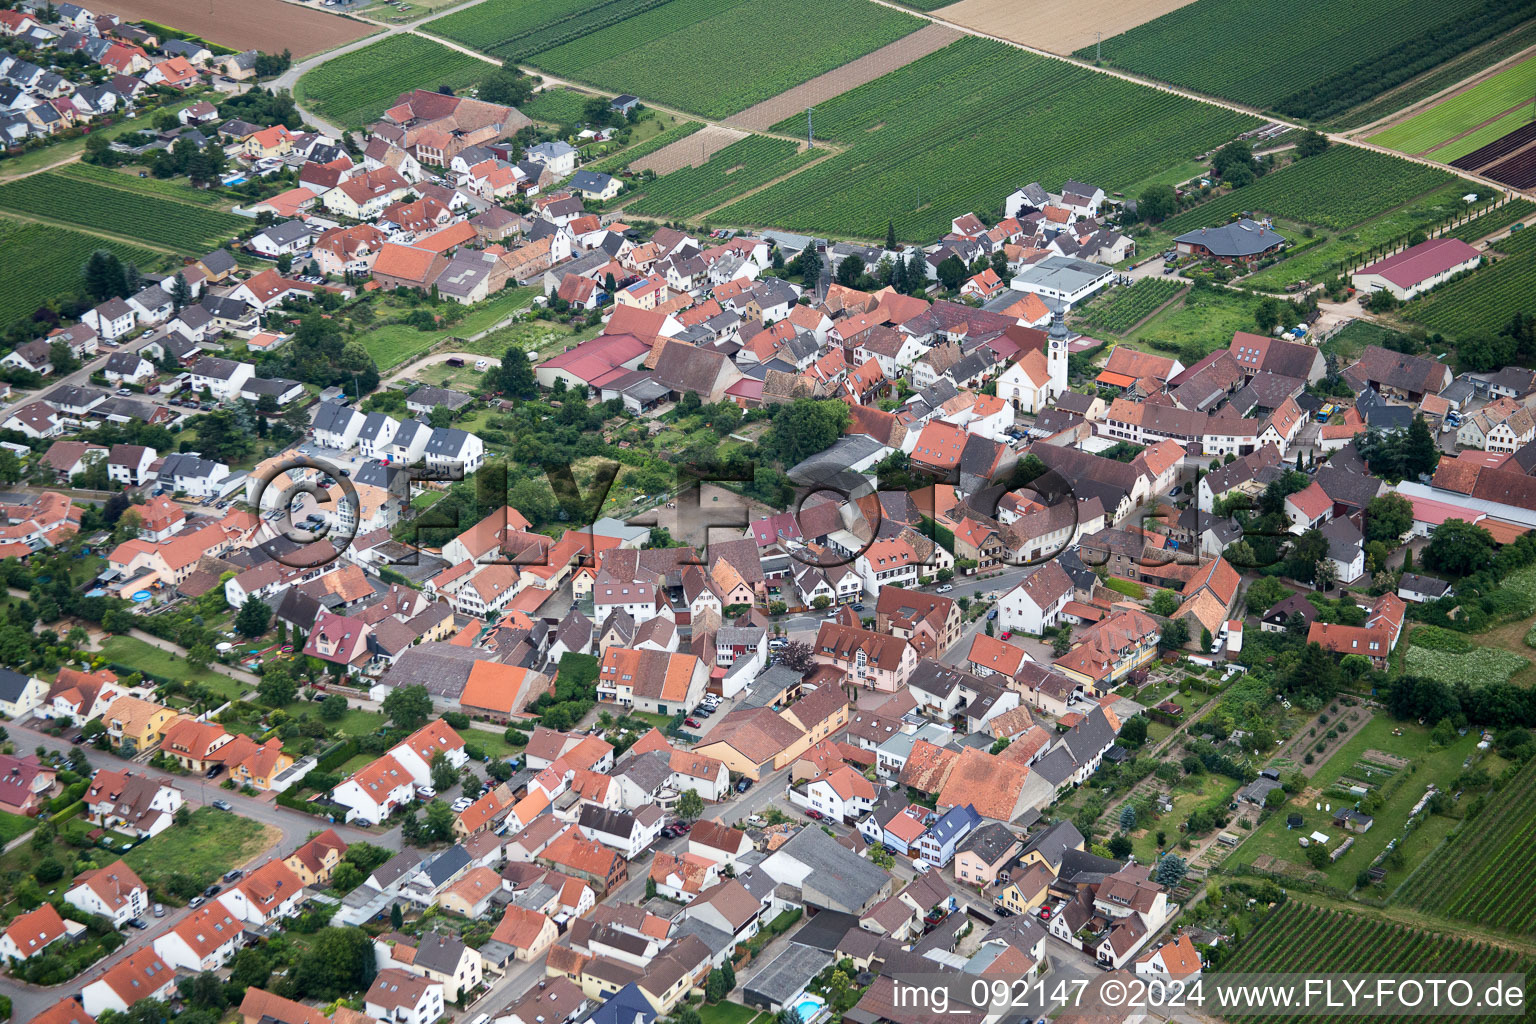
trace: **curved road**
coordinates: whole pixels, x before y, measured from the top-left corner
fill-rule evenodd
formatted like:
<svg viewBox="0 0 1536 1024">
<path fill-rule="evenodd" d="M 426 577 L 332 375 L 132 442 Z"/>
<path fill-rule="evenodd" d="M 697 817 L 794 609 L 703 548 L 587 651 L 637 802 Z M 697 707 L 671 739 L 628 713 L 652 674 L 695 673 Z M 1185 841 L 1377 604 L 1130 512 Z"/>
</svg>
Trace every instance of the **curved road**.
<svg viewBox="0 0 1536 1024">
<path fill-rule="evenodd" d="M 275 805 L 268 801 L 225 790 L 196 776 L 179 776 L 139 763 L 125 761 L 89 748 L 93 768 L 126 769 L 138 774 L 176 784 L 183 790 L 189 804 L 202 805 L 221 798 L 231 803 L 236 814 L 279 829 L 280 835 L 276 842 L 238 867 L 243 867 L 277 856 L 285 856 L 306 840 L 310 833 L 329 826 L 349 843 L 363 841 L 397 850 L 402 846 L 398 829 L 380 835 L 341 825 L 327 825 L 323 820 Z M 190 912 L 183 908 L 167 907 L 164 918 L 145 917 L 149 927 L 141 931 L 126 929 L 124 945 L 67 983 L 49 987 L 30 985 L 7 975 L 0 975 L 0 993 L 12 999 L 13 1021 L 33 1020 L 45 1010 L 72 995 L 136 950 L 148 947 L 153 940 L 179 923 Z M 30 723 L 19 727 L 28 731 L 25 735 L 11 734 L 17 744 L 70 754 L 73 745 L 34 729 Z"/>
</svg>

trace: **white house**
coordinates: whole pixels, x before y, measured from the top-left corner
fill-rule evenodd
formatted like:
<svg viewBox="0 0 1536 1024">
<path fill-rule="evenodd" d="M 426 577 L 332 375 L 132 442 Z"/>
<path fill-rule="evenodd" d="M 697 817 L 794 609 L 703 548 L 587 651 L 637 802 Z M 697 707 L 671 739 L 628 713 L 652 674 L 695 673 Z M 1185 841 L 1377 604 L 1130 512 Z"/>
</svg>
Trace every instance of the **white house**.
<svg viewBox="0 0 1536 1024">
<path fill-rule="evenodd" d="M 145 883 L 120 859 L 105 867 L 79 875 L 65 895 L 66 902 L 85 912 L 109 919 L 115 927 L 122 927 L 126 922 L 147 912 L 149 908 L 148 891 Z"/>
<path fill-rule="evenodd" d="M 217 496 L 222 493 L 230 471 L 226 464 L 204 459 L 193 453 L 176 453 L 165 457 L 157 474 L 158 482 L 174 491 L 198 498 Z"/>
<path fill-rule="evenodd" d="M 123 1013 L 134 1003 L 148 999 L 167 1001 L 175 990 L 177 974 L 150 948 L 140 948 L 112 967 L 98 980 L 84 987 L 80 992 L 82 1006 L 86 1014 L 96 1018 L 108 1009 Z"/>
<path fill-rule="evenodd" d="M 1055 626 L 1066 603 L 1071 599 L 1074 587 L 1070 577 L 1057 562 L 1051 561 L 1042 565 L 1004 595 L 998 606 L 1000 627 L 1004 630 L 1038 635 L 1047 627 Z"/>
<path fill-rule="evenodd" d="M 477 435 L 451 427 L 434 428 L 425 445 L 424 454 L 428 469 L 443 473 L 472 473 L 480 467 L 484 460 L 484 443 Z"/>
<path fill-rule="evenodd" d="M 169 931 L 153 940 L 153 949 L 170 967 L 191 972 L 214 971 L 227 964 L 242 945 L 244 925 L 232 916 L 222 902 L 214 901 L 191 913 Z"/>
<path fill-rule="evenodd" d="M 237 398 L 244 384 L 255 375 L 255 368 L 253 364 L 215 357 L 205 356 L 198 359 L 192 369 L 191 389 L 196 392 L 203 392 L 219 401 L 231 401 Z"/>
<path fill-rule="evenodd" d="M 432 762 L 440 753 L 454 769 L 461 769 L 468 761 L 464 740 L 440 718 L 422 727 L 390 751 L 389 755 L 411 776 L 415 785 L 425 786 L 430 784 Z"/>
<path fill-rule="evenodd" d="M 218 895 L 217 900 L 222 903 L 232 917 L 249 925 L 266 925 L 281 919 L 295 916 L 304 897 L 304 884 L 298 876 L 283 860 L 273 859 L 251 872 L 234 887 Z"/>
<path fill-rule="evenodd" d="M 109 383 L 116 384 L 140 384 L 154 375 L 155 369 L 154 364 L 137 352 L 120 351 L 112 354 L 103 368 L 103 373 Z"/>
<path fill-rule="evenodd" d="M 370 825 L 380 824 L 396 810 L 410 803 L 414 798 L 414 780 L 393 756 L 386 754 L 367 765 L 336 786 L 332 794 L 332 800 L 350 809 L 346 815 L 346 822 L 358 821 Z"/>
<path fill-rule="evenodd" d="M 577 820 L 578 827 L 586 837 L 618 850 L 626 859 L 632 861 L 657 839 L 665 822 L 665 815 L 656 804 L 649 804 L 632 811 L 615 811 L 584 803 Z"/>
<path fill-rule="evenodd" d="M 817 777 L 806 784 L 805 795 L 806 806 L 836 821 L 845 822 L 856 820 L 868 813 L 872 809 L 876 794 L 874 784 L 848 765 L 842 765 L 830 772 Z"/>
<path fill-rule="evenodd" d="M 379 972 L 365 997 L 365 1012 L 371 1017 L 386 1024 L 432 1024 L 444 1015 L 443 986 L 424 977 L 411 974 L 398 968 L 388 968 Z"/>
<path fill-rule="evenodd" d="M 350 406 L 335 402 L 322 402 L 316 408 L 311 427 L 314 440 L 322 446 L 343 451 L 349 450 L 354 447 L 367 417 Z"/>
<path fill-rule="evenodd" d="M 131 333 L 135 328 L 137 321 L 134 309 L 121 298 L 112 298 L 91 309 L 81 316 L 81 321 L 94 329 L 102 340 L 112 342 Z"/>
</svg>

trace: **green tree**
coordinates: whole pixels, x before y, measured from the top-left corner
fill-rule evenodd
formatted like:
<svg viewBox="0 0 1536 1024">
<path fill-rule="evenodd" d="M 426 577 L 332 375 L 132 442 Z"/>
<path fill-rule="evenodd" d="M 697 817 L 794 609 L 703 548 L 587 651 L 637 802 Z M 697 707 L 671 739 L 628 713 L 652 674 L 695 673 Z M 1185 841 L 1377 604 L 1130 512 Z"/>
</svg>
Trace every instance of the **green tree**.
<svg viewBox="0 0 1536 1024">
<path fill-rule="evenodd" d="M 724 984 L 723 974 L 720 970 L 716 969 L 710 971 L 706 979 L 705 994 L 706 1001 L 712 1004 L 720 1002 L 727 994 Z"/>
<path fill-rule="evenodd" d="M 1297 141 L 1296 154 L 1299 159 L 1304 159 L 1319 155 L 1328 149 L 1331 143 L 1326 135 L 1311 129 L 1305 129 Z"/>
<path fill-rule="evenodd" d="M 644 889 L 646 900 L 656 899 L 658 892 L 657 885 L 654 878 L 647 876 Z"/>
<path fill-rule="evenodd" d="M 1068 653 L 1072 646 L 1072 630 L 1070 625 L 1062 625 L 1052 641 L 1052 651 L 1055 656 L 1060 657 Z"/>
<path fill-rule="evenodd" d="M 1276 577 L 1260 577 L 1249 585 L 1245 595 L 1245 606 L 1250 613 L 1261 615 L 1291 594 L 1290 589 Z"/>
<path fill-rule="evenodd" d="M 1123 834 L 1118 834 L 1110 838 L 1108 845 L 1110 856 L 1117 860 L 1124 860 L 1131 854 L 1133 847 L 1131 839 Z"/>
<path fill-rule="evenodd" d="M 865 265 L 863 259 L 856 255 L 850 254 L 839 263 L 836 275 L 836 279 L 838 283 L 848 287 L 854 287 L 865 272 Z"/>
<path fill-rule="evenodd" d="M 450 806 L 435 798 L 426 806 L 423 837 L 428 842 L 442 842 L 450 840 L 453 834 L 452 829 L 455 815 Z"/>
<path fill-rule="evenodd" d="M 1153 597 L 1150 607 L 1152 613 L 1166 618 L 1174 614 L 1182 602 L 1177 594 L 1171 590 L 1161 589 Z"/>
<path fill-rule="evenodd" d="M 362 884 L 365 878 L 362 872 L 355 864 L 344 860 L 337 864 L 333 871 L 331 882 L 334 889 L 342 893 L 350 892 Z"/>
<path fill-rule="evenodd" d="M 297 696 L 297 682 L 290 662 L 279 660 L 272 660 L 263 665 L 261 680 L 257 688 L 257 695 L 262 704 L 271 708 L 283 707 L 291 703 Z"/>
<path fill-rule="evenodd" d="M 1172 215 L 1177 209 L 1177 197 L 1172 185 L 1153 185 L 1144 190 L 1138 199 L 1137 213 L 1142 220 L 1153 223 L 1161 221 Z"/>
<path fill-rule="evenodd" d="M 433 712 L 432 698 L 424 686 L 416 685 L 394 688 L 385 698 L 380 708 L 394 725 L 408 731 L 413 731 L 426 724 Z"/>
<path fill-rule="evenodd" d="M 1165 854 L 1157 861 L 1153 876 L 1154 880 L 1159 884 L 1170 890 L 1177 887 L 1181 883 L 1188 871 L 1187 864 L 1184 859 L 1176 854 L 1170 852 Z"/>
<path fill-rule="evenodd" d="M 1188 624 L 1185 619 L 1172 619 L 1165 625 L 1160 636 L 1159 645 L 1166 650 L 1172 650 L 1182 647 L 1189 642 L 1190 633 Z"/>
<path fill-rule="evenodd" d="M 697 819 L 704 813 L 704 805 L 702 799 L 694 789 L 687 789 L 678 798 L 675 809 L 677 816 L 690 822 Z"/>
<path fill-rule="evenodd" d="M 1118 820 L 1119 826 L 1122 831 L 1128 832 L 1134 830 L 1136 826 L 1137 818 L 1135 807 L 1129 803 L 1125 803 L 1121 809 Z"/>
<path fill-rule="evenodd" d="M 481 82 L 479 87 L 478 98 L 487 102 L 516 107 L 526 104 L 532 96 L 534 83 L 530 77 L 517 72 L 514 66 L 510 64 L 494 71 Z"/>
<path fill-rule="evenodd" d="M 234 621 L 235 630 L 251 640 L 265 633 L 270 626 L 273 611 L 253 593 L 243 603 Z"/>
<path fill-rule="evenodd" d="M 1146 718 L 1140 715 L 1130 716 L 1124 723 L 1119 737 L 1132 747 L 1139 747 L 1145 743 L 1148 732 L 1148 723 Z"/>
<path fill-rule="evenodd" d="M 332 693 L 327 695 L 320 703 L 319 712 L 322 720 L 334 722 L 338 721 L 345 716 L 349 708 L 347 698 L 341 694 Z"/>
<path fill-rule="evenodd" d="M 814 292 L 819 286 L 819 282 L 823 261 L 820 255 L 813 246 L 808 246 L 797 258 L 800 266 L 802 283 L 806 289 Z"/>
<path fill-rule="evenodd" d="M 376 973 L 376 968 L 371 937 L 359 928 L 325 927 L 315 934 L 306 955 L 297 958 L 289 971 L 298 997 L 330 1002 L 342 996 L 356 994 L 366 989 Z"/>
<path fill-rule="evenodd" d="M 1460 519 L 1448 519 L 1436 527 L 1422 553 L 1423 564 L 1429 569 L 1455 576 L 1466 576 L 1487 565 L 1493 557 L 1493 538 L 1487 530 Z"/>
<path fill-rule="evenodd" d="M 439 751 L 433 756 L 430 768 L 431 785 L 439 791 L 446 791 L 458 781 L 458 773 L 443 751 Z"/>
<path fill-rule="evenodd" d="M 106 250 L 95 250 L 84 267 L 83 274 L 86 288 L 92 297 L 100 301 L 115 297 L 125 297 L 127 293 L 125 272 L 120 260 L 116 255 Z"/>
<path fill-rule="evenodd" d="M 491 381 L 492 389 L 498 391 L 506 397 L 525 400 L 538 397 L 538 386 L 534 371 L 524 351 L 516 346 L 510 346 L 504 354 L 499 367 L 493 374 Z"/>
<path fill-rule="evenodd" d="M 777 406 L 774 413 L 772 431 L 764 445 L 784 466 L 792 466 L 828 448 L 842 435 L 850 416 L 847 405 L 841 401 L 806 399 L 797 400 Z"/>
<path fill-rule="evenodd" d="M 398 902 L 391 904 L 390 918 L 392 930 L 399 931 L 403 926 L 404 919 L 402 910 Z"/>
<path fill-rule="evenodd" d="M 967 268 L 958 256 L 952 254 L 937 264 L 936 271 L 940 282 L 946 290 L 953 291 L 959 288 L 967 276 Z"/>
<path fill-rule="evenodd" d="M 1416 415 L 1411 424 L 1406 437 L 1403 459 L 1403 466 L 1406 476 L 1416 477 L 1420 475 L 1433 473 L 1439 462 L 1441 453 L 1432 433 L 1423 415 Z"/>
</svg>

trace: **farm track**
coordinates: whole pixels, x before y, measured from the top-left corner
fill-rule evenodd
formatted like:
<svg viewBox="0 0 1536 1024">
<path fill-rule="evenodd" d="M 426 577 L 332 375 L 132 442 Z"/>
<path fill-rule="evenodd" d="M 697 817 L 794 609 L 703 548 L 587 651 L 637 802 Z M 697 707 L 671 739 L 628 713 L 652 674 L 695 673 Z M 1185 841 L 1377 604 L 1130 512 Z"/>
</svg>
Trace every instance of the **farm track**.
<svg viewBox="0 0 1536 1024">
<path fill-rule="evenodd" d="M 961 38 L 962 33 L 946 26 L 931 23 L 898 40 L 725 118 L 724 124 L 753 131 L 765 131 L 782 120 L 900 68 Z"/>
</svg>

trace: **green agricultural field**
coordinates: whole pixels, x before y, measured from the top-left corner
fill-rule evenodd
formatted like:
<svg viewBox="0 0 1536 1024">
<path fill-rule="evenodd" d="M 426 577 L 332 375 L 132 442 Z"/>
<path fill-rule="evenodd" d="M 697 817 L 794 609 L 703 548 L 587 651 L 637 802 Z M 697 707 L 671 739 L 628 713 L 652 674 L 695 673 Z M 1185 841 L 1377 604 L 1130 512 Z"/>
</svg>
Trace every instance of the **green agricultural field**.
<svg viewBox="0 0 1536 1024">
<path fill-rule="evenodd" d="M 486 0 L 474 6 L 432 21 L 424 27 L 428 31 L 508 61 L 521 62 L 533 54 L 562 44 L 665 4 L 669 0 Z"/>
<path fill-rule="evenodd" d="M 495 69 L 491 64 L 438 43 L 415 35 L 399 34 L 328 60 L 303 75 L 297 83 L 295 98 L 321 116 L 345 128 L 359 128 L 374 121 L 402 94 L 417 88 L 437 89 L 442 84 L 458 90 L 476 83 Z"/>
<path fill-rule="evenodd" d="M 1339 115 L 1514 28 L 1531 17 L 1525 0 L 1447 0 L 1428 11 L 1418 0 L 1363 0 L 1353 6 L 1318 0 L 1278 4 L 1249 0 L 1199 0 L 1102 42 L 1104 63 L 1208 93 L 1275 110 L 1292 117 L 1321 119 Z M 1095 47 L 1087 47 L 1076 54 L 1084 60 L 1095 60 Z"/>
<path fill-rule="evenodd" d="M 47 218 L 136 239 L 189 254 L 200 254 L 221 244 L 252 225 L 249 220 L 228 213 L 139 191 L 132 187 L 118 187 L 52 171 L 0 184 L 0 208 L 29 216 Z"/>
<path fill-rule="evenodd" d="M 1470 732 L 1444 748 L 1430 745 L 1428 729 L 1378 714 L 1340 746 L 1310 780 L 1316 795 L 1291 799 L 1256 828 L 1228 860 L 1228 866 L 1251 865 L 1258 856 L 1267 854 L 1293 865 L 1298 872 L 1311 870 L 1297 839 L 1318 830 L 1331 837 L 1328 847 L 1331 851 L 1350 834 L 1332 824 L 1333 812 L 1315 805 L 1331 805 L 1334 812 L 1354 801 L 1345 791 L 1353 784 L 1378 785 L 1384 803 L 1374 814 L 1375 823 L 1367 833 L 1355 834 L 1352 846 L 1340 859 L 1323 869 L 1330 884 L 1349 890 L 1361 868 L 1368 867 L 1393 838 L 1401 836 L 1412 809 L 1431 783 L 1449 792 L 1467 757 L 1476 754 L 1477 732 Z M 1386 759 L 1368 755 L 1373 749 L 1414 762 L 1415 770 L 1388 777 L 1381 773 L 1371 779 L 1357 779 L 1362 761 L 1385 763 Z M 1297 829 L 1287 828 L 1287 816 L 1293 813 L 1302 814 L 1304 825 Z M 1401 880 L 1389 878 L 1389 885 Z"/>
<path fill-rule="evenodd" d="M 187 179 L 159 179 L 152 176 L 138 177 L 142 170 L 133 166 L 117 169 L 107 168 L 81 162 L 76 162 L 57 168 L 57 173 L 68 177 L 135 193 L 205 207 L 227 213 L 237 199 L 220 188 L 201 189 L 192 187 Z"/>
<path fill-rule="evenodd" d="M 860 0 L 822 0 L 812 6 L 792 0 L 676 0 L 532 57 L 533 65 L 566 79 L 585 82 L 715 118 L 724 117 L 899 39 L 922 26 L 919 18 Z"/>
<path fill-rule="evenodd" d="M 1499 118 L 1488 128 L 1497 128 L 1496 139 L 1524 123 L 1529 114 L 1519 109 L 1530 105 L 1536 88 L 1536 56 L 1507 68 L 1470 89 L 1452 96 L 1417 115 L 1369 138 L 1371 142 L 1407 153 L 1427 153 L 1439 161 L 1447 162 L 1473 151 L 1484 143 L 1467 146 L 1472 136 L 1450 145 L 1443 144 L 1492 119 Z"/>
<path fill-rule="evenodd" d="M 536 93 L 529 102 L 520 107 L 523 113 L 535 120 L 553 124 L 570 125 L 583 120 L 585 103 L 592 95 L 565 88 L 550 88 Z"/>
<path fill-rule="evenodd" d="M 1536 766 L 1528 765 L 1508 786 L 1422 864 L 1400 888 L 1393 898 L 1427 913 L 1447 919 L 1493 925 L 1522 935 L 1536 934 L 1536 889 L 1520 882 L 1536 864 L 1536 846 L 1528 841 L 1536 822 Z"/>
<path fill-rule="evenodd" d="M 1331 119 L 1328 126 L 1337 130 L 1355 128 L 1374 123 L 1454 85 L 1479 72 L 1523 51 L 1536 43 L 1536 19 L 1516 30 L 1464 53 L 1365 104 L 1351 109 Z"/>
<path fill-rule="evenodd" d="M 1146 277 L 1138 280 L 1128 288 L 1117 288 L 1085 311 L 1079 326 L 1092 330 L 1114 333 L 1124 333 L 1172 298 L 1185 286 L 1183 282 L 1167 278 Z"/>
<path fill-rule="evenodd" d="M 1404 312 L 1407 318 L 1454 337 L 1476 330 L 1498 331 L 1506 325 L 1516 312 L 1530 312 L 1532 295 L 1536 295 L 1536 231 L 1528 230 L 1513 234 L 1495 244 L 1501 258 L 1439 288 L 1409 304 Z"/>
<path fill-rule="evenodd" d="M 149 250 L 49 225 L 19 222 L 0 216 L 0 245 L 8 255 L 5 277 L 0 285 L 0 327 L 28 317 L 51 299 L 69 296 L 83 287 L 83 268 L 93 252 L 103 249 L 113 252 L 125 263 L 134 263 L 144 270 L 152 269 L 161 256 Z"/>
<path fill-rule="evenodd" d="M 1167 170 L 1257 124 L 1255 119 L 969 36 L 816 107 L 816 133 L 850 149 L 722 211 L 719 220 L 743 225 L 771 226 L 842 237 L 883 238 L 889 221 L 900 239 L 937 238 L 959 213 L 993 210 L 1022 181 L 1037 180 L 1050 189 L 1070 178 L 1092 180 L 1110 192 Z M 775 126 L 781 131 L 800 133 L 805 119 L 797 115 Z M 1032 140 L 1022 151 L 1018 140 Z"/>
<path fill-rule="evenodd" d="M 1524 954 L 1457 935 L 1455 928 L 1440 934 L 1338 909 L 1318 907 L 1293 898 L 1277 907 L 1257 929 L 1242 940 L 1236 955 L 1223 964 L 1222 972 L 1304 972 L 1311 975 L 1327 972 L 1419 973 L 1452 970 L 1460 972 L 1527 973 L 1536 965 Z M 1319 1024 L 1333 1024 L 1364 1019 L 1359 1015 L 1316 1013 L 1308 1017 Z M 1466 1016 L 1461 1021 L 1513 1021 L 1518 1017 Z M 1272 1017 L 1222 1015 L 1233 1022 L 1261 1022 Z M 1501 875 L 1519 889 L 1521 880 L 1514 872 Z"/>
<path fill-rule="evenodd" d="M 1405 671 L 1409 674 L 1433 679 L 1450 684 L 1476 681 L 1480 684 L 1508 682 L 1515 675 L 1531 665 L 1529 660 L 1503 649 L 1478 647 L 1466 653 L 1454 653 L 1415 646 L 1409 646 L 1404 661 Z"/>
<path fill-rule="evenodd" d="M 727 146 L 700 166 L 674 171 L 644 186 L 645 196 L 626 208 L 636 214 L 683 218 L 697 215 L 726 203 L 748 191 L 788 173 L 821 155 L 818 151 L 801 152 L 800 144 L 781 139 L 754 135 Z"/>
<path fill-rule="evenodd" d="M 1244 188 L 1232 190 L 1185 211 L 1157 226 L 1159 233 L 1172 236 L 1196 229 L 1224 224 L 1240 213 L 1262 214 L 1312 224 L 1338 232 L 1453 181 L 1450 173 L 1368 150 L 1337 144 L 1318 156 L 1294 162 Z"/>
</svg>

